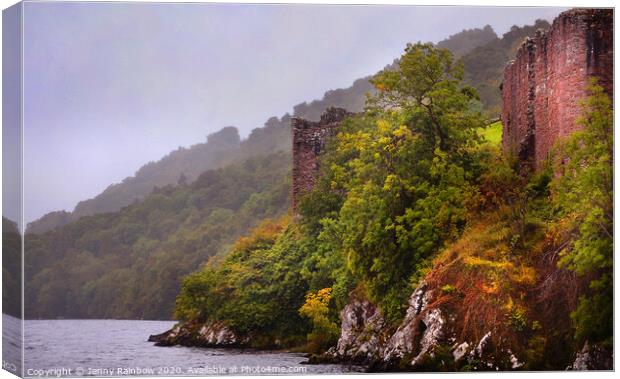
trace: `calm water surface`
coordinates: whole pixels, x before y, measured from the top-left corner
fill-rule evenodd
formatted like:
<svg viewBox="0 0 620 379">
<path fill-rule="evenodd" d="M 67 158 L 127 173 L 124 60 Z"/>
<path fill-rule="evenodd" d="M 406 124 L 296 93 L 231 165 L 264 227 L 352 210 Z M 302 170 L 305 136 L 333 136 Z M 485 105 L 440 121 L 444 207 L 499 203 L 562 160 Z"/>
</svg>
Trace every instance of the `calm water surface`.
<svg viewBox="0 0 620 379">
<path fill-rule="evenodd" d="M 116 376 L 139 375 L 155 376 L 235 374 L 239 375 L 258 374 L 296 374 L 341 373 L 361 370 L 360 368 L 337 365 L 306 365 L 301 363 L 306 361 L 302 354 L 282 352 L 268 352 L 245 350 L 215 349 L 179 347 L 157 347 L 152 343 L 147 341 L 148 335 L 160 333 L 172 327 L 174 322 L 164 321 L 105 320 L 27 320 L 25 327 L 25 376 Z"/>
</svg>

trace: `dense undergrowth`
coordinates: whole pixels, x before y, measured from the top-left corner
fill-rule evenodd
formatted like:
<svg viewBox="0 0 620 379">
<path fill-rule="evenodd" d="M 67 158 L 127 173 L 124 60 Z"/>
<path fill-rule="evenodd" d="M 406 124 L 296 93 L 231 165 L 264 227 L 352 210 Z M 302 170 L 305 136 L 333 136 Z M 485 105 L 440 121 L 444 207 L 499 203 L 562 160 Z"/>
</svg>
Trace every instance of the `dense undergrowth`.
<svg viewBox="0 0 620 379">
<path fill-rule="evenodd" d="M 564 369 L 573 355 L 586 341 L 610 347 L 612 332 L 612 165 L 612 106 L 600 88 L 592 85 L 592 96 L 584 106 L 583 129 L 558 145 L 547 167 L 532 174 L 501 153 L 498 143 L 502 125 L 494 124 L 485 129 L 476 92 L 463 84 L 462 66 L 446 51 L 425 44 L 408 45 L 397 69 L 378 73 L 372 80 L 378 94 L 368 99 L 365 115 L 348 118 L 320 156 L 320 172 L 315 188 L 302 199 L 296 215 L 264 223 L 248 237 L 240 239 L 223 262 L 212 261 L 205 269 L 187 278 L 177 299 L 176 314 L 180 320 L 221 320 L 239 333 L 254 336 L 255 346 L 294 345 L 306 340 L 308 351 L 323 351 L 338 340 L 339 313 L 353 292 L 377 304 L 393 329 L 403 317 L 409 295 L 422 279 L 442 293 L 431 306 L 447 308 L 457 321 L 455 333 L 463 340 L 476 341 L 490 330 L 497 346 L 507 346 L 525 361 L 525 369 Z"/>
</svg>

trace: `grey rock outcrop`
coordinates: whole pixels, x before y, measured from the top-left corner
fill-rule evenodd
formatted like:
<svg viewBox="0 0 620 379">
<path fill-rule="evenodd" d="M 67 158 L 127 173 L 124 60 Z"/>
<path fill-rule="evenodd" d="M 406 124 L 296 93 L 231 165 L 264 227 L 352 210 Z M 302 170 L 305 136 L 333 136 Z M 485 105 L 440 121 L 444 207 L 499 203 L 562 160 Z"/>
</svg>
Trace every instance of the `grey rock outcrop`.
<svg viewBox="0 0 620 379">
<path fill-rule="evenodd" d="M 431 353 L 435 346 L 445 341 L 446 333 L 445 328 L 446 324 L 446 320 L 440 308 L 426 309 L 433 298 L 434 293 L 428 289 L 428 285 L 423 281 L 413 293 L 409 301 L 409 306 L 405 318 L 396 331 L 389 340 L 384 350 L 383 357 L 384 364 L 389 365 L 394 365 L 406 356 L 414 356 L 408 364 L 414 368 L 419 365 L 427 354 Z"/>
<path fill-rule="evenodd" d="M 177 345 L 188 346 L 211 347 L 240 347 L 247 346 L 250 338 L 237 336 L 232 330 L 222 323 L 217 322 L 195 323 L 191 323 L 180 324 L 176 325 L 171 329 L 161 334 L 149 336 L 148 341 L 155 342 L 155 346 L 172 346 Z"/>
<path fill-rule="evenodd" d="M 581 351 L 577 353 L 574 361 L 572 365 L 567 368 L 571 370 L 613 370 L 613 353 L 596 345 L 591 346 L 587 341 Z"/>
<path fill-rule="evenodd" d="M 470 358 L 475 359 L 483 359 L 485 356 L 490 344 L 491 338 L 491 332 L 487 332 L 481 339 L 474 349 L 470 352 Z"/>
<path fill-rule="evenodd" d="M 469 351 L 470 344 L 468 342 L 464 342 L 460 344 L 456 344 L 456 346 L 452 352 L 453 356 L 455 362 L 458 362 L 466 356 L 468 351 Z"/>
<path fill-rule="evenodd" d="M 428 285 L 423 282 L 416 289 L 410 298 L 408 310 L 404 319 L 394 333 L 387 324 L 378 307 L 366 300 L 352 299 L 342 312 L 341 335 L 336 347 L 328 351 L 327 355 L 334 361 L 341 361 L 360 364 L 366 364 L 379 369 L 388 369 L 405 366 L 414 369 L 428 356 L 433 354 L 434 347 L 446 341 L 446 318 L 438 307 L 429 310 L 428 306 L 433 299 L 434 293 L 428 289 Z"/>
<path fill-rule="evenodd" d="M 345 306 L 341 313 L 342 322 L 341 325 L 341 335 L 338 341 L 336 348 L 329 352 L 334 359 L 366 364 L 380 359 L 386 335 L 386 323 L 378 307 L 365 300 L 359 300 L 355 299 Z"/>
<path fill-rule="evenodd" d="M 506 350 L 495 345 L 492 332 L 488 331 L 477 341 L 458 340 L 454 327 L 457 321 L 455 315 L 450 313 L 449 308 L 435 305 L 440 291 L 432 288 L 425 282 L 421 282 L 411 295 L 405 317 L 396 329 L 390 329 L 378 308 L 367 300 L 352 299 L 342 312 L 342 323 L 341 336 L 336 347 L 332 348 L 325 355 L 327 361 L 342 362 L 367 365 L 371 371 L 389 371 L 396 370 L 417 371 L 434 370 L 438 368 L 456 370 L 466 366 L 471 370 L 508 370 L 521 368 L 524 364 L 510 350 Z"/>
</svg>

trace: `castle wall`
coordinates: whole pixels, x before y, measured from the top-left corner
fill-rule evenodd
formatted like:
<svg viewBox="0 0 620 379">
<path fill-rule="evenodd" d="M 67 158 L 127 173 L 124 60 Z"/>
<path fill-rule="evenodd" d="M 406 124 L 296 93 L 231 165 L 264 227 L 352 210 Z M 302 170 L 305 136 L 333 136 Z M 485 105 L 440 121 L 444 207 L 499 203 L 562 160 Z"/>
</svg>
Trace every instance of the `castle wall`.
<svg viewBox="0 0 620 379">
<path fill-rule="evenodd" d="M 299 118 L 293 118 L 291 122 L 292 130 L 293 147 L 292 151 L 293 159 L 292 177 L 293 181 L 292 186 L 292 203 L 294 210 L 297 207 L 300 197 L 312 190 L 315 183 L 317 174 L 319 167 L 317 157 L 324 148 L 327 141 L 331 136 L 335 135 L 342 120 L 352 114 L 341 108 L 328 108 L 319 121 L 315 122 Z"/>
<path fill-rule="evenodd" d="M 582 111 L 580 101 L 587 96 L 587 86 L 590 77 L 596 77 L 609 95 L 613 97 L 613 9 L 575 9 L 560 14 L 547 32 L 539 31 L 534 38 L 528 38 L 519 49 L 515 60 L 510 62 L 505 69 L 502 87 L 503 109 L 503 149 L 519 158 L 521 163 L 534 169 L 547 158 L 553 145 L 559 138 L 568 135 L 580 127 L 575 123 Z"/>
</svg>

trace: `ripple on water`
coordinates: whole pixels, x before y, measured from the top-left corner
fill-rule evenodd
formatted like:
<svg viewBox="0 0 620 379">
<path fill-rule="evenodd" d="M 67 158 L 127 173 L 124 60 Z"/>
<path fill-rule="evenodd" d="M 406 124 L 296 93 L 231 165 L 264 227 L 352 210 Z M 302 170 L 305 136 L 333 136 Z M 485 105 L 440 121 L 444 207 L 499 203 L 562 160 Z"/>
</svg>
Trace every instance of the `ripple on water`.
<svg viewBox="0 0 620 379">
<path fill-rule="evenodd" d="M 241 369 L 252 370 L 244 374 L 266 374 L 260 371 L 272 367 L 284 367 L 296 373 L 337 373 L 360 371 L 360 367 L 352 367 L 340 365 L 303 365 L 306 360 L 303 355 L 294 353 L 240 350 L 210 349 L 179 347 L 157 347 L 145 339 L 152 334 L 157 334 L 172 327 L 175 323 L 171 321 L 103 320 L 26 320 L 25 337 L 26 351 L 25 355 L 26 369 L 39 369 L 63 367 L 74 369 L 81 367 L 88 376 L 88 369 L 92 369 L 96 376 L 104 376 L 99 370 L 114 368 L 141 369 L 152 369 L 146 375 L 172 375 L 176 373 L 186 375 L 205 375 L 194 372 L 198 369 L 228 369 L 228 372 L 211 372 L 215 374 L 226 374 L 235 369 L 238 375 Z"/>
</svg>

